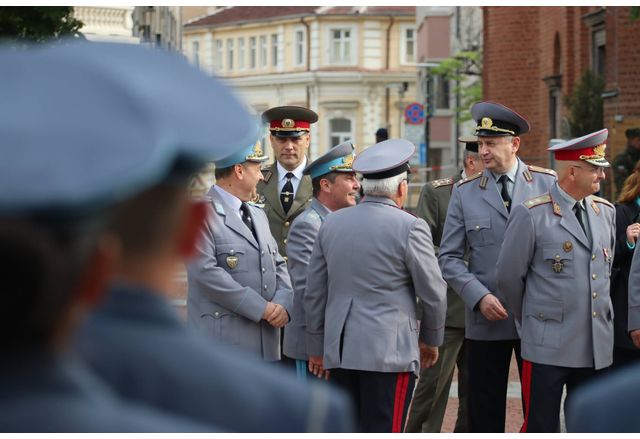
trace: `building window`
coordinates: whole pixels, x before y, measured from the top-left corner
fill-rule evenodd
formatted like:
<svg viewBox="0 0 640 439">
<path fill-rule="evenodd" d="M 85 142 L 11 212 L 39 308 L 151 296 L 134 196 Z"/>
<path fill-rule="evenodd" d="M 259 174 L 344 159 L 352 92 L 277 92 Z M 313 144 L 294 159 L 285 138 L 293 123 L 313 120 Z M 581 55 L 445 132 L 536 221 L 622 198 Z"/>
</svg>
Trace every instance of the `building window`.
<svg viewBox="0 0 640 439">
<path fill-rule="evenodd" d="M 256 41 L 256 37 L 250 37 L 249 42 L 249 47 L 250 45 L 249 52 L 250 50 L 249 57 L 250 55 L 249 61 L 249 65 L 250 69 L 255 69 L 256 67 L 257 50 Z"/>
<path fill-rule="evenodd" d="M 295 33 L 295 65 L 299 66 L 303 65 L 305 61 L 305 53 L 306 49 L 305 42 L 306 44 L 305 38 L 305 34 L 304 30 L 297 30 Z"/>
<path fill-rule="evenodd" d="M 435 83 L 435 109 L 450 109 L 450 83 L 447 79 L 440 75 L 434 77 Z"/>
<path fill-rule="evenodd" d="M 243 38 L 239 38 L 238 41 L 238 68 L 240 69 L 244 69 L 245 67 L 245 39 Z"/>
<path fill-rule="evenodd" d="M 196 67 L 199 67 L 199 41 L 193 41 L 192 44 L 192 58 L 193 62 Z"/>
<path fill-rule="evenodd" d="M 267 67 L 267 62 L 268 64 L 267 58 L 268 54 L 267 47 L 267 39 L 265 35 L 261 35 L 263 36 L 260 36 L 260 66 L 263 67 Z"/>
<path fill-rule="evenodd" d="M 215 40 L 215 65 L 217 70 L 221 72 L 223 65 L 223 41 L 219 39 Z"/>
<path fill-rule="evenodd" d="M 350 29 L 330 29 L 330 63 L 351 63 L 351 35 L 352 33 Z"/>
<path fill-rule="evenodd" d="M 234 40 L 232 39 L 227 39 L 227 71 L 228 69 L 230 71 L 234 69 Z"/>
<path fill-rule="evenodd" d="M 278 52 L 279 48 L 278 41 L 278 35 L 276 34 L 272 34 L 271 36 L 272 58 L 272 65 L 275 67 L 279 66 L 278 65 Z"/>
<path fill-rule="evenodd" d="M 329 137 L 330 141 L 330 145 L 327 147 L 330 148 L 353 138 L 352 131 L 352 124 L 350 119 L 344 118 L 334 118 L 329 120 L 330 133 Z"/>
<path fill-rule="evenodd" d="M 403 40 L 402 51 L 403 56 L 401 61 L 404 63 L 411 63 L 415 62 L 415 29 L 411 28 L 404 28 L 402 42 Z"/>
<path fill-rule="evenodd" d="M 592 70 L 600 76 L 604 76 L 605 72 L 605 50 L 606 36 L 604 28 L 593 29 L 592 36 Z"/>
</svg>

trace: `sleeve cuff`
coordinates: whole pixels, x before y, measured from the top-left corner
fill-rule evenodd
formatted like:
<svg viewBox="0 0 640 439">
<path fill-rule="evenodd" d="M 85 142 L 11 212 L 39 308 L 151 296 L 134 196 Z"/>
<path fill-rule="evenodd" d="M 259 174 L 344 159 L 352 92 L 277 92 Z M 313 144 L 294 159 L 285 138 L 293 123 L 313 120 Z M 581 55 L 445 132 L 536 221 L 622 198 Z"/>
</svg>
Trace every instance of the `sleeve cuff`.
<svg viewBox="0 0 640 439">
<path fill-rule="evenodd" d="M 629 250 L 631 250 L 635 249 L 636 244 L 634 243 L 632 244 L 627 241 L 626 240 L 626 244 Z"/>
</svg>

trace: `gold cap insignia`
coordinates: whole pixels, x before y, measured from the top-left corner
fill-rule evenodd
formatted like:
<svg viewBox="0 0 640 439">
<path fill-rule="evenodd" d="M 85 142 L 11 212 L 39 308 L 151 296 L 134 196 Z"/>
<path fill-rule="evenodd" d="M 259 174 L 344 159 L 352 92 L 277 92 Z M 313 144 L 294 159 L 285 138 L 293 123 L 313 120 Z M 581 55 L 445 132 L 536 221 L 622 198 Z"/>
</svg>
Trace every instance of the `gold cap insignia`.
<svg viewBox="0 0 640 439">
<path fill-rule="evenodd" d="M 296 125 L 295 124 L 294 120 L 287 118 L 282 120 L 281 124 L 283 128 L 292 128 Z"/>
<path fill-rule="evenodd" d="M 567 253 L 571 252 L 573 248 L 573 246 L 571 242 L 569 241 L 565 241 L 563 244 L 563 250 Z"/>
<path fill-rule="evenodd" d="M 263 151 L 261 147 L 261 143 L 259 140 L 254 144 L 252 152 L 250 155 L 246 156 L 246 160 L 257 159 L 262 159 L 264 158 L 263 153 Z"/>
<path fill-rule="evenodd" d="M 234 269 L 237 267 L 238 263 L 238 257 L 236 256 L 229 256 L 226 258 L 226 262 L 229 268 Z"/>
<path fill-rule="evenodd" d="M 352 168 L 352 164 L 354 160 L 354 156 L 353 154 L 349 154 L 349 155 L 343 157 L 342 162 L 341 164 L 330 167 L 331 172 L 332 171 L 339 170 L 351 170 Z"/>
<path fill-rule="evenodd" d="M 580 155 L 579 159 L 584 160 L 590 160 L 603 159 L 605 156 L 606 144 L 602 144 L 596 146 L 592 148 L 592 154 L 590 155 Z"/>
<path fill-rule="evenodd" d="M 488 129 L 492 127 L 493 126 L 493 122 L 491 118 L 485 117 L 481 119 L 481 127 L 484 128 Z"/>
</svg>

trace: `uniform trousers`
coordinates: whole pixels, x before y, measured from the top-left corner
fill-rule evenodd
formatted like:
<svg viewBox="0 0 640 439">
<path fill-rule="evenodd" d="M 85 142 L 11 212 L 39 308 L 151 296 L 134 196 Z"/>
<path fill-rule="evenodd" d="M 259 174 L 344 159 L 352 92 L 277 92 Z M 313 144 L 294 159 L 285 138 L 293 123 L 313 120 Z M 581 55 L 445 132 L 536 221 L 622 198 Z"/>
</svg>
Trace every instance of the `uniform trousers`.
<svg viewBox="0 0 640 439">
<path fill-rule="evenodd" d="M 614 344 L 613 357 L 613 361 L 612 368 L 623 368 L 629 365 L 633 364 L 640 363 L 640 349 L 628 349 L 623 347 L 615 346 Z"/>
<path fill-rule="evenodd" d="M 518 367 L 521 376 L 520 339 L 491 341 L 466 339 L 468 382 L 468 407 L 469 433 L 497 433 L 505 431 L 505 416 L 510 364 L 512 355 L 514 351 Z"/>
<path fill-rule="evenodd" d="M 565 413 L 571 402 L 571 396 L 576 388 L 588 382 L 596 376 L 604 373 L 607 369 L 597 371 L 593 368 L 575 368 L 547 365 L 523 360 L 522 382 L 523 400 L 525 407 L 525 416 L 521 432 L 542 433 L 560 433 L 560 409 L 563 391 L 563 386 L 567 386 L 567 396 L 565 400 Z"/>
<path fill-rule="evenodd" d="M 467 374 L 465 344 L 465 328 L 446 327 L 443 344 L 439 348 L 439 359 L 432 367 L 421 370 L 408 417 L 405 432 L 421 432 L 440 433 L 447 404 L 454 371 L 456 364 L 458 368 L 458 396 L 459 402 L 456 422 L 454 432 L 468 432 L 467 409 Z"/>
<path fill-rule="evenodd" d="M 355 409 L 359 432 L 367 433 L 371 432 L 388 433 L 403 431 L 409 406 L 414 391 L 416 376 L 411 372 L 402 372 L 398 373 L 365 371 L 346 369 L 330 369 L 330 381 L 347 391 L 352 398 Z"/>
</svg>

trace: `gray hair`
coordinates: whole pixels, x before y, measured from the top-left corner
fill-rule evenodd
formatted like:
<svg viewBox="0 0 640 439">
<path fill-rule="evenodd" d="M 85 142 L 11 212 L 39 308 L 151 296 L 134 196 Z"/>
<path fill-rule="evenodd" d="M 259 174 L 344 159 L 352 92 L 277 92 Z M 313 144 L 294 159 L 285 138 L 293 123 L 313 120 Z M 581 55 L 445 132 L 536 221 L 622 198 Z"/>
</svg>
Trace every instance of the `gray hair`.
<svg viewBox="0 0 640 439">
<path fill-rule="evenodd" d="M 398 187 L 402 182 L 403 180 L 407 179 L 407 171 L 395 176 L 382 179 L 368 179 L 365 177 L 361 181 L 363 193 L 366 195 L 386 197 L 391 197 L 396 195 Z"/>
<path fill-rule="evenodd" d="M 475 159 L 479 159 L 480 157 L 479 153 L 467 150 L 468 149 L 464 149 L 463 152 L 463 163 L 467 164 L 467 160 L 470 156 L 471 157 Z"/>
</svg>

